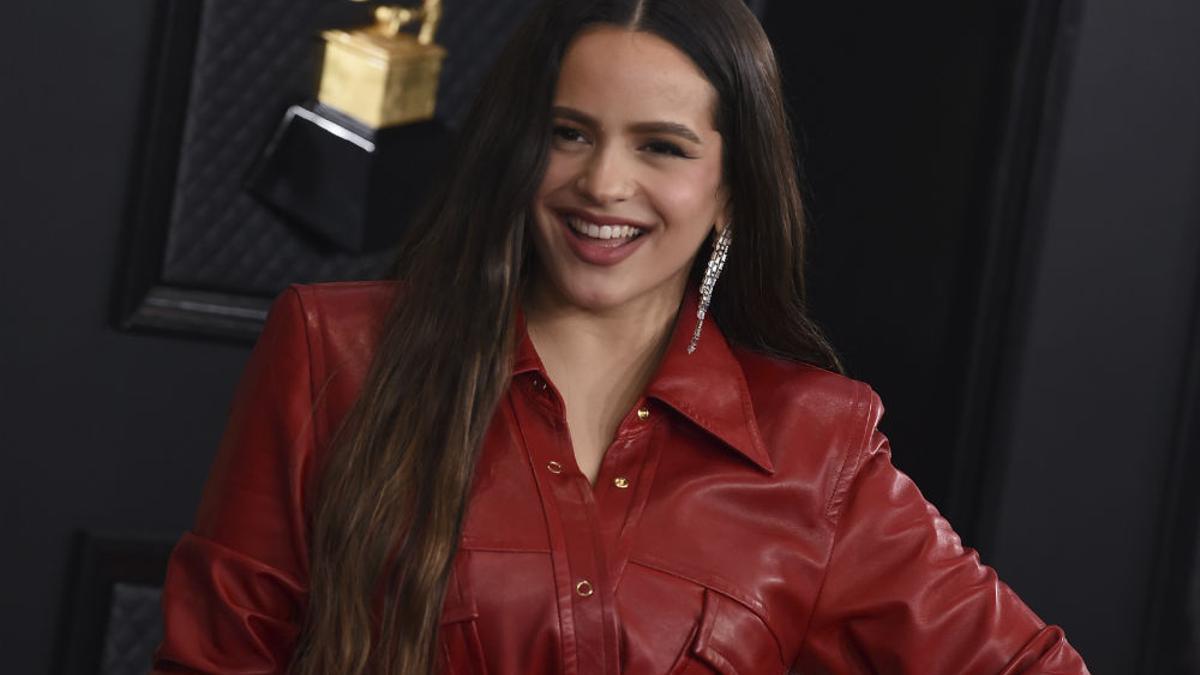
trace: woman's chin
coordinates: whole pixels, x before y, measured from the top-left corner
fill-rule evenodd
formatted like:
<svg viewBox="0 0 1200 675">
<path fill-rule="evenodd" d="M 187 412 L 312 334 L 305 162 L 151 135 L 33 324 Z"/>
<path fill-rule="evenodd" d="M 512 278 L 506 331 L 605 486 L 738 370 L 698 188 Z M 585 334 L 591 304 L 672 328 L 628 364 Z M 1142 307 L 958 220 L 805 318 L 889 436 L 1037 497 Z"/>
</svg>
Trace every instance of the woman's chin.
<svg viewBox="0 0 1200 675">
<path fill-rule="evenodd" d="M 569 309 L 593 312 L 607 312 L 618 308 L 632 300 L 637 294 L 622 280 L 614 280 L 591 278 L 585 279 L 566 279 L 546 280 L 550 287 L 544 287 L 535 292 L 542 302 L 553 305 L 558 305 L 560 309 Z"/>
<path fill-rule="evenodd" d="M 555 284 L 555 288 L 542 296 L 546 299 L 563 307 L 595 313 L 611 313 L 628 309 L 633 309 L 657 312 L 661 307 L 677 305 L 680 294 L 674 283 L 652 284 L 645 286 L 629 283 L 629 279 L 623 278 L 616 280 L 605 280 L 589 279 Z"/>
<path fill-rule="evenodd" d="M 619 288 L 612 288 L 601 285 L 588 285 L 583 287 L 563 289 L 561 296 L 572 305 L 580 309 L 597 312 L 609 311 L 617 308 L 628 302 L 633 295 Z"/>
</svg>

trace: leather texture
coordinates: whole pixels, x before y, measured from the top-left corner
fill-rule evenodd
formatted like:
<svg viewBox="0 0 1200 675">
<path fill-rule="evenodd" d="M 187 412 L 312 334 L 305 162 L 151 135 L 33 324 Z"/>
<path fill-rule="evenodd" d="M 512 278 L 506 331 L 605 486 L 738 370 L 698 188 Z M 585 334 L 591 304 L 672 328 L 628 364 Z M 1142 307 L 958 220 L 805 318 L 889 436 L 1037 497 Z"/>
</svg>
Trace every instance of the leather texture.
<svg viewBox="0 0 1200 675">
<path fill-rule="evenodd" d="M 729 346 L 716 324 L 708 321 L 695 355 L 686 355 L 697 299 L 694 287 L 687 292 L 669 348 L 647 389 L 620 425 L 593 486 L 576 466 L 561 402 L 518 318 L 520 333 L 512 380 L 484 442 L 443 614 L 442 650 L 447 673 L 631 675 L 821 673 L 995 674 L 1088 672 L 1058 627 L 1045 625 L 959 538 L 891 459 L 888 441 L 877 429 L 883 406 L 868 385 L 810 366 L 778 360 Z M 183 537 L 172 554 L 163 596 L 165 633 L 154 672 L 283 673 L 305 608 L 308 572 L 305 487 L 361 382 L 397 286 L 386 281 L 293 286 L 277 299 L 243 376 L 193 530 Z"/>
</svg>

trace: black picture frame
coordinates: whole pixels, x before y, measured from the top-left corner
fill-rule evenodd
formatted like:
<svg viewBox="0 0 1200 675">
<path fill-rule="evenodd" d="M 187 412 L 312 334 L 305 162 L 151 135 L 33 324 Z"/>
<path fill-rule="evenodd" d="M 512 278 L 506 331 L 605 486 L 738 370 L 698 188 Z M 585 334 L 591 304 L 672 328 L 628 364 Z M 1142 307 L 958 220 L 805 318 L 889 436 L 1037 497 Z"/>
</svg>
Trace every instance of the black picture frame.
<svg viewBox="0 0 1200 675">
<path fill-rule="evenodd" d="M 127 208 L 127 226 L 114 294 L 113 321 L 120 329 L 179 332 L 229 338 L 241 341 L 253 340 L 265 320 L 269 299 L 174 286 L 161 281 L 169 218 L 188 107 L 196 49 L 203 8 L 203 0 L 164 0 L 156 3 L 146 76 L 147 88 L 139 126 L 142 131 L 135 145 L 138 169 L 133 181 Z"/>
<path fill-rule="evenodd" d="M 178 538 L 163 538 L 77 531 L 72 540 L 72 559 L 64 598 L 53 672 L 59 675 L 92 675 L 97 672 L 104 652 L 114 588 L 120 583 L 157 588 L 162 586 L 170 553 Z"/>
</svg>

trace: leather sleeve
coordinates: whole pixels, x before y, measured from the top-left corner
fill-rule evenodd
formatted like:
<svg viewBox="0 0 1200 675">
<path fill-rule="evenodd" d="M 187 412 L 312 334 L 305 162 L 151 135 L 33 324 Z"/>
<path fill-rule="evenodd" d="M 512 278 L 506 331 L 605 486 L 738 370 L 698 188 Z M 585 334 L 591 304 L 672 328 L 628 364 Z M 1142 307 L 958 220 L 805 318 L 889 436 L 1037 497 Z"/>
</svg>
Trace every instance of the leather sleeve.
<svg viewBox="0 0 1200 675">
<path fill-rule="evenodd" d="M 155 655 L 154 673 L 211 673 L 234 674 L 285 673 L 299 630 L 307 593 L 307 547 L 302 486 L 313 453 L 312 394 L 309 353 L 300 294 L 293 288 L 284 292 L 274 303 L 237 387 L 228 422 L 202 496 L 194 528 L 183 536 L 171 553 L 162 599 L 164 638 Z"/>
<path fill-rule="evenodd" d="M 929 675 L 1088 673 L 1085 664 L 1058 627 L 1045 625 L 988 566 L 982 565 L 976 552 L 965 548 L 946 520 L 923 497 L 912 481 L 892 465 L 888 440 L 874 428 L 865 447 L 847 461 L 848 485 L 843 495 L 835 491 L 831 507 L 837 520 L 835 539 L 804 645 L 794 670 L 806 673 L 905 673 Z"/>
</svg>

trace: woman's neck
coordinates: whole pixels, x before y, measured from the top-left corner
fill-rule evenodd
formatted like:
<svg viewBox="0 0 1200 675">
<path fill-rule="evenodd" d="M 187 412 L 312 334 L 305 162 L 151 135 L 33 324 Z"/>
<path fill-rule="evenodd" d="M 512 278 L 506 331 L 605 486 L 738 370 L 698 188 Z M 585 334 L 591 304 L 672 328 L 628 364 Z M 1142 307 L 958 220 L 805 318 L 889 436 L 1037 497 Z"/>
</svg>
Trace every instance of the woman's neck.
<svg viewBox="0 0 1200 675">
<path fill-rule="evenodd" d="M 527 329 L 534 346 L 552 378 L 559 374 L 571 377 L 617 372 L 643 381 L 636 383 L 642 387 L 653 372 L 670 337 L 683 294 L 683 285 L 676 292 L 647 294 L 616 307 L 597 309 L 580 307 L 563 298 L 549 283 L 533 283 L 525 298 L 524 309 Z"/>
<path fill-rule="evenodd" d="M 525 308 L 526 329 L 550 380 L 563 398 L 567 420 L 581 465 L 588 464 L 594 469 L 603 450 L 611 441 L 618 425 L 641 395 L 657 367 L 670 338 L 683 294 L 683 285 L 676 294 L 654 294 L 617 307 L 596 311 L 566 302 L 545 285 L 533 285 L 526 297 Z"/>
</svg>

